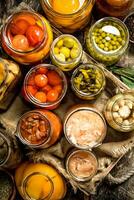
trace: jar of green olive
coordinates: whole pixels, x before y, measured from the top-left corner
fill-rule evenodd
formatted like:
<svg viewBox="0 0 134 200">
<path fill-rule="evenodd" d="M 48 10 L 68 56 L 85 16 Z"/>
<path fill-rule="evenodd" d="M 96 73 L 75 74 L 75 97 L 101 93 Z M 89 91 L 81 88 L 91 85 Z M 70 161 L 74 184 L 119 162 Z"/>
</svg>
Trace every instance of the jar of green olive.
<svg viewBox="0 0 134 200">
<path fill-rule="evenodd" d="M 90 64 L 86 63 L 81 65 L 77 68 L 76 69 L 73 73 L 71 79 L 71 83 L 72 89 L 79 98 L 86 100 L 92 100 L 96 98 L 100 95 L 103 90 L 105 86 L 105 76 L 103 71 L 98 65 L 94 64 Z"/>
<path fill-rule="evenodd" d="M 104 113 L 107 121 L 110 126 L 120 132 L 126 132 L 133 131 L 134 129 L 134 94 L 130 93 L 126 93 L 124 94 L 118 94 L 114 96 L 110 99 L 108 101 L 105 107 Z"/>
<path fill-rule="evenodd" d="M 73 36 L 68 34 L 64 34 L 55 39 L 51 47 L 50 54 L 51 59 L 53 64 L 57 66 L 63 71 L 69 71 L 75 68 L 80 62 L 82 55 L 82 47 L 79 41 Z"/>
<path fill-rule="evenodd" d="M 125 24 L 120 20 L 116 18 L 112 17 L 107 17 L 98 21 L 87 31 L 86 36 L 86 43 L 87 49 L 93 58 L 103 63 L 108 66 L 113 64 L 120 60 L 121 57 L 125 52 L 128 46 L 129 40 L 129 33 L 127 28 Z"/>
</svg>

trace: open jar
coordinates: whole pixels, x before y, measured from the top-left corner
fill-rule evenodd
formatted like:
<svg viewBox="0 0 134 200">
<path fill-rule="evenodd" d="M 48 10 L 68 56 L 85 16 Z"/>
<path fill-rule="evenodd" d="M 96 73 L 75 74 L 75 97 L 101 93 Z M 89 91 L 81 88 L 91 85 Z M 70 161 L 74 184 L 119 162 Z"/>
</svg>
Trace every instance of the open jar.
<svg viewBox="0 0 134 200">
<path fill-rule="evenodd" d="M 121 57 L 125 52 L 128 46 L 129 40 L 129 33 L 127 28 L 125 24 L 120 20 L 116 18 L 108 17 L 101 19 L 98 21 L 87 31 L 86 36 L 86 43 L 87 49 L 93 58 L 107 65 L 111 65 L 115 63 L 120 60 Z"/>
<path fill-rule="evenodd" d="M 4 59 L 0 58 L 0 109 L 2 110 L 6 110 L 12 101 L 17 91 L 18 84 L 20 80 L 21 76 L 21 72 L 19 67 L 18 64 L 15 63 L 9 60 Z"/>
<path fill-rule="evenodd" d="M 2 45 L 7 54 L 13 58 L 13 59 L 22 64 L 26 65 L 37 62 L 41 60 L 47 56 L 49 52 L 51 44 L 53 40 L 53 33 L 48 21 L 42 16 L 37 13 L 31 11 L 25 10 L 23 10 L 12 15 L 8 18 L 2 30 Z"/>
<path fill-rule="evenodd" d="M 22 163 L 17 169 L 15 173 L 15 179 L 17 188 L 19 192 L 23 199 L 28 200 L 54 200 L 63 199 L 66 193 L 66 187 L 64 179 L 62 177 L 54 168 L 47 164 L 39 163 L 32 163 L 24 162 L 26 163 Z"/>
<path fill-rule="evenodd" d="M 114 96 L 110 99 L 108 101 L 105 107 L 104 111 L 105 117 L 109 125 L 115 129 L 120 132 L 128 132 L 134 130 L 134 95 L 130 93 L 131 94 L 128 93 L 124 94 L 118 94 Z"/>
<path fill-rule="evenodd" d="M 70 109 L 67 113 L 64 120 L 64 126 L 63 124 L 64 130 L 64 132 L 65 136 L 69 143 L 76 147 L 80 149 L 90 150 L 95 147 L 96 147 L 101 144 L 104 139 L 106 135 L 107 127 L 105 120 L 102 114 L 94 108 L 89 106 L 79 105 L 81 106 L 75 106 Z"/>
<path fill-rule="evenodd" d="M 47 148 L 51 146 L 58 140 L 61 135 L 62 126 L 61 121 L 58 116 L 53 113 L 49 111 L 43 110 L 33 110 L 35 111 L 30 111 L 24 114 L 20 119 L 17 126 L 16 134 L 19 138 L 22 143 L 32 148 Z"/>
<path fill-rule="evenodd" d="M 77 39 L 77 38 L 73 36 L 68 34 L 64 34 L 55 39 L 53 43 L 52 44 L 50 52 L 50 56 L 53 64 L 60 68 L 63 71 L 69 71 L 75 68 L 80 62 L 82 55 L 82 47 L 80 43 Z"/>
<path fill-rule="evenodd" d="M 72 178 L 76 180 L 77 181 L 84 182 L 88 181 L 96 174 L 98 166 L 98 164 L 97 160 L 95 156 L 92 152 L 85 150 L 80 150 L 76 149 L 72 151 L 68 154 L 66 161 L 66 167 L 68 174 L 72 176 Z"/>
<path fill-rule="evenodd" d="M 105 76 L 103 70 L 98 66 L 94 64 L 91 64 L 87 63 L 82 65 L 81 65 L 78 67 L 76 69 L 73 73 L 71 79 L 71 85 L 73 90 L 78 97 L 85 100 L 92 100 L 98 97 L 103 90 L 105 86 Z"/>
<path fill-rule="evenodd" d="M 66 33 L 72 33 L 85 27 L 88 23 L 90 19 L 92 9 L 95 2 L 95 0 L 69 0 L 67 3 L 66 0 L 41 0 L 41 4 L 44 11 L 47 17 L 52 24 L 63 32 Z"/>
</svg>

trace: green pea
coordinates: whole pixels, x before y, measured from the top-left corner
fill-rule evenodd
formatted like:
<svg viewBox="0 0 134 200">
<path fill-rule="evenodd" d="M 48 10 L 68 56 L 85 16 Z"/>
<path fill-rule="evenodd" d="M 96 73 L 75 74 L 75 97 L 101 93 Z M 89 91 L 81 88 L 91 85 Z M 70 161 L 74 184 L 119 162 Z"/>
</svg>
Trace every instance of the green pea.
<svg viewBox="0 0 134 200">
<path fill-rule="evenodd" d="M 113 49 L 116 50 L 117 48 L 117 46 L 113 46 Z"/>
<path fill-rule="evenodd" d="M 108 47 L 109 45 L 109 43 L 107 41 L 105 44 L 105 47 Z"/>
<path fill-rule="evenodd" d="M 122 38 L 120 37 L 119 36 L 118 40 L 121 44 L 122 41 Z"/>
<path fill-rule="evenodd" d="M 115 45 L 115 41 L 112 40 L 111 43 L 113 45 Z"/>
<path fill-rule="evenodd" d="M 98 45 L 99 42 L 99 38 L 96 38 L 95 41 Z"/>
<path fill-rule="evenodd" d="M 61 47 L 63 46 L 63 40 L 62 39 L 58 41 L 56 45 L 56 46 L 60 48 Z"/>
<path fill-rule="evenodd" d="M 107 51 L 108 51 L 108 47 L 105 47 L 104 50 Z"/>
<path fill-rule="evenodd" d="M 101 29 L 99 29 L 99 33 L 102 33 L 104 31 Z"/>
<path fill-rule="evenodd" d="M 117 40 L 116 42 L 116 46 L 119 47 L 120 45 L 120 44 Z"/>
<path fill-rule="evenodd" d="M 112 39 L 114 40 L 112 41 L 117 41 L 117 39 L 115 35 Z"/>
<path fill-rule="evenodd" d="M 110 44 L 108 48 L 110 52 L 112 49 L 113 51 L 113 46 L 111 45 Z"/>
<path fill-rule="evenodd" d="M 105 47 L 104 44 L 100 44 L 99 46 L 101 49 L 105 49 L 103 48 Z"/>
<path fill-rule="evenodd" d="M 64 46 L 62 48 L 61 46 L 60 53 L 64 54 L 65 58 L 69 58 L 70 56 L 70 49 Z"/>
<path fill-rule="evenodd" d="M 107 41 L 104 39 L 103 38 L 102 43 L 105 43 Z"/>
<path fill-rule="evenodd" d="M 106 33 L 104 32 L 103 31 L 101 35 L 104 39 L 106 37 Z"/>
</svg>

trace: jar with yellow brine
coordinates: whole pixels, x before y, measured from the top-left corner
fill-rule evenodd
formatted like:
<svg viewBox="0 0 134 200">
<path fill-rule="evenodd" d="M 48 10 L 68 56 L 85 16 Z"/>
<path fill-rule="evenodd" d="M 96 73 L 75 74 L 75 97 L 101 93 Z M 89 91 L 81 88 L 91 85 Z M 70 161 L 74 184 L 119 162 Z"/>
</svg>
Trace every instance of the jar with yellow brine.
<svg viewBox="0 0 134 200">
<path fill-rule="evenodd" d="M 41 0 L 42 7 L 47 17 L 52 24 L 58 28 L 63 32 L 68 33 L 72 33 L 76 31 L 77 30 L 79 30 L 86 26 L 90 19 L 92 9 L 95 2 L 95 0 L 68 0 L 70 1 L 62 0 Z"/>
</svg>

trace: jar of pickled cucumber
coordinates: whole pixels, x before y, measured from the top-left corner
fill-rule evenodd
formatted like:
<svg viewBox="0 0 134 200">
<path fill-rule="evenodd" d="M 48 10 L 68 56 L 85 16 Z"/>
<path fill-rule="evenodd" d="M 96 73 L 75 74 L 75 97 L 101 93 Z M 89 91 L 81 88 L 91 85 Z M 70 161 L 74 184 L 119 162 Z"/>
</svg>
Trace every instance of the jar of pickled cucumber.
<svg viewBox="0 0 134 200">
<path fill-rule="evenodd" d="M 115 129 L 120 132 L 126 132 L 133 131 L 134 129 L 134 94 L 132 93 L 126 93 L 122 94 L 118 94 L 114 96 L 110 99 L 109 100 L 106 105 L 104 111 L 105 117 L 109 125 Z"/>
<path fill-rule="evenodd" d="M 80 62 L 82 55 L 82 47 L 79 41 L 73 36 L 68 34 L 64 34 L 56 38 L 52 44 L 50 52 L 50 56 L 53 64 L 57 66 L 63 71 L 69 71 L 76 67 Z"/>
<path fill-rule="evenodd" d="M 63 32 L 66 33 L 72 33 L 85 27 L 88 23 L 90 19 L 92 9 L 94 5 L 95 1 L 96 0 L 67 0 L 69 1 L 63 0 L 40 0 L 41 2 L 42 7 L 47 17 L 52 24 Z"/>
<path fill-rule="evenodd" d="M 92 57 L 98 61 L 102 62 L 103 63 L 108 66 L 113 64 L 120 60 L 121 56 L 124 54 L 127 49 L 129 41 L 129 33 L 127 28 L 125 24 L 120 20 L 116 18 L 108 17 L 101 19 L 98 21 L 87 31 L 86 36 L 86 43 L 87 49 Z"/>
<path fill-rule="evenodd" d="M 15 63 L 12 61 L 0 58 L 0 109 L 2 110 L 6 110 L 12 101 L 14 97 L 17 92 L 18 83 L 19 83 L 21 77 L 21 73 L 19 65 Z"/>
<path fill-rule="evenodd" d="M 51 27 L 48 21 L 42 16 L 37 13 L 31 11 L 25 10 L 12 14 L 7 20 L 2 30 L 2 45 L 6 53 L 18 62 L 24 65 L 29 65 L 27 64 L 35 63 L 41 60 L 46 57 L 49 53 L 50 47 L 53 40 L 53 35 Z"/>
</svg>

